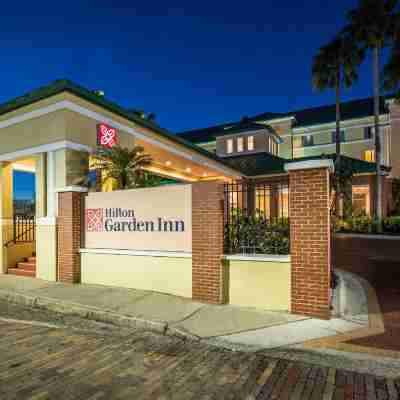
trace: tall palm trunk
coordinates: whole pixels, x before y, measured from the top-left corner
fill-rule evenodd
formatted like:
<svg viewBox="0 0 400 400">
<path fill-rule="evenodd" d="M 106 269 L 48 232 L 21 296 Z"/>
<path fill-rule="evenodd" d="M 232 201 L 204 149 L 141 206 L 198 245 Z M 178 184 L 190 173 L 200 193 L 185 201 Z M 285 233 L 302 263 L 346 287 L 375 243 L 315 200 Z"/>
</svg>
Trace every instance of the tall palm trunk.
<svg viewBox="0 0 400 400">
<path fill-rule="evenodd" d="M 340 122 L 341 118 L 340 107 L 340 98 L 341 94 L 340 92 L 341 72 L 339 67 L 337 72 L 336 85 L 336 130 L 335 134 L 336 152 L 336 173 L 337 177 L 335 199 L 335 206 L 336 212 L 338 216 L 342 217 L 341 197 L 341 176 L 340 178 L 341 172 L 341 135 Z"/>
<path fill-rule="evenodd" d="M 380 167 L 381 163 L 381 145 L 379 124 L 380 104 L 380 71 L 379 67 L 380 49 L 379 45 L 376 45 L 373 49 L 373 70 L 374 112 L 375 134 L 375 151 L 376 173 L 376 187 L 374 199 L 374 213 L 378 220 L 382 220 L 382 184 Z"/>
</svg>

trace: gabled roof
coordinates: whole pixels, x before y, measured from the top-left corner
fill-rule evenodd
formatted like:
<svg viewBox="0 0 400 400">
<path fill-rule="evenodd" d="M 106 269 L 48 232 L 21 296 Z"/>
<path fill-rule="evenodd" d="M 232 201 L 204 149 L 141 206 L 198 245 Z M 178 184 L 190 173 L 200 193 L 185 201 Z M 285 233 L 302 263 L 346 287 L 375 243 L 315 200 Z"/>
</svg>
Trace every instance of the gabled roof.
<svg viewBox="0 0 400 400">
<path fill-rule="evenodd" d="M 94 92 L 74 83 L 75 82 L 65 79 L 55 81 L 50 84 L 31 91 L 24 95 L 7 102 L 0 104 L 0 115 L 5 114 L 47 98 L 65 92 L 70 93 L 123 117 L 139 125 L 149 129 L 172 141 L 192 150 L 210 159 L 224 164 L 224 161 L 220 159 L 215 155 L 185 139 L 174 134 L 161 127 L 151 120 L 141 118 L 136 110 L 128 110 L 121 106 Z"/>
<path fill-rule="evenodd" d="M 303 127 L 335 122 L 336 116 L 336 108 L 335 104 L 292 111 L 284 113 L 262 113 L 246 119 L 247 123 L 250 122 L 257 123 L 262 121 L 266 121 L 279 118 L 287 118 L 294 117 L 294 127 Z M 193 143 L 205 143 L 215 141 L 218 136 L 223 136 L 231 133 L 234 128 L 237 132 L 246 131 L 244 122 L 242 120 L 235 122 L 194 130 L 177 133 L 177 135 Z M 347 120 L 361 118 L 374 115 L 373 97 L 349 101 L 341 103 L 341 120 Z M 394 97 L 390 95 L 381 97 L 380 111 L 382 115 L 387 112 L 385 104 L 385 101 Z"/>
<path fill-rule="evenodd" d="M 177 133 L 177 136 L 184 138 L 189 141 L 197 144 L 201 143 L 205 143 L 215 141 L 218 136 L 223 136 L 231 134 L 238 133 L 244 131 L 249 131 L 249 123 L 257 124 L 253 118 L 245 118 L 240 121 L 232 122 L 214 126 L 207 128 L 198 129 Z M 272 113 L 266 113 L 269 119 L 279 118 L 285 115 L 284 114 Z"/>
</svg>

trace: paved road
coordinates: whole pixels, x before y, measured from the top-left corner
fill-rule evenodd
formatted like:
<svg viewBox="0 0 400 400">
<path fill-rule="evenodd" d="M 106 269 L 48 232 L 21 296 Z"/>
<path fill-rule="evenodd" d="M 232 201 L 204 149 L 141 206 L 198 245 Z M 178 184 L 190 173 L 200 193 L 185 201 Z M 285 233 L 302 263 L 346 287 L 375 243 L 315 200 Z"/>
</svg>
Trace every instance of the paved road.
<svg viewBox="0 0 400 400">
<path fill-rule="evenodd" d="M 118 328 L 108 329 L 100 324 L 90 331 L 83 321 L 77 330 L 71 326 L 57 327 L 36 322 L 26 323 L 10 320 L 11 311 L 2 317 L 0 304 L 0 400 L 47 399 L 186 399 L 348 399 L 400 399 L 400 380 L 394 381 L 309 364 L 273 359 L 261 354 L 234 352 L 218 349 L 201 344 L 141 331 L 125 331 Z M 25 316 L 30 311 L 23 308 L 17 317 Z"/>
</svg>

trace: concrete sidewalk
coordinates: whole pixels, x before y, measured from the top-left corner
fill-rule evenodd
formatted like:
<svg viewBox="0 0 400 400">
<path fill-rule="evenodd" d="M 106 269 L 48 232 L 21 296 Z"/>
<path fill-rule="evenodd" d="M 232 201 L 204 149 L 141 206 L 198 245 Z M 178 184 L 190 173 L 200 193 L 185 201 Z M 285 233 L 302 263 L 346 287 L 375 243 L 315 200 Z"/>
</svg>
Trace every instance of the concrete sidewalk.
<svg viewBox="0 0 400 400">
<path fill-rule="evenodd" d="M 350 307 L 346 306 L 347 315 L 326 321 L 285 313 L 225 305 L 221 306 L 203 304 L 187 299 L 169 295 L 146 291 L 94 285 L 72 285 L 43 281 L 37 279 L 7 275 L 0 275 L 0 299 L 48 309 L 63 313 L 78 314 L 86 318 L 141 328 L 151 329 L 166 334 L 179 335 L 231 348 L 252 350 L 273 349 L 302 344 L 311 340 L 327 338 L 369 328 L 369 322 L 366 296 L 360 288 L 352 288 L 351 296 L 355 298 L 356 312 L 348 312 Z M 339 298 L 334 301 L 339 304 L 343 299 Z"/>
</svg>

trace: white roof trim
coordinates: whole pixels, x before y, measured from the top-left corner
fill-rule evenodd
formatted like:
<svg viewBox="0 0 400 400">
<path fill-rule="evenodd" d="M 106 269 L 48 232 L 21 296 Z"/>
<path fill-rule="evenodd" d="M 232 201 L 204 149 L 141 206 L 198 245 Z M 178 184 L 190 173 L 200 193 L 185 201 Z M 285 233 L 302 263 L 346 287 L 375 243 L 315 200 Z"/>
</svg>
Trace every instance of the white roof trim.
<svg viewBox="0 0 400 400">
<path fill-rule="evenodd" d="M 48 152 L 57 150 L 62 149 L 69 149 L 88 152 L 92 151 L 91 147 L 77 143 L 72 142 L 68 141 L 59 141 L 53 143 L 42 145 L 20 150 L 13 152 L 0 155 L 0 161 L 10 161 L 14 160 L 18 158 L 30 156 L 35 154 Z"/>
<path fill-rule="evenodd" d="M 312 160 L 302 161 L 287 163 L 284 165 L 284 169 L 289 172 L 291 171 L 300 170 L 310 169 L 323 168 L 327 168 L 331 171 L 329 172 L 334 172 L 334 164 L 333 160 L 329 159 L 319 159 L 315 160 Z"/>
</svg>

